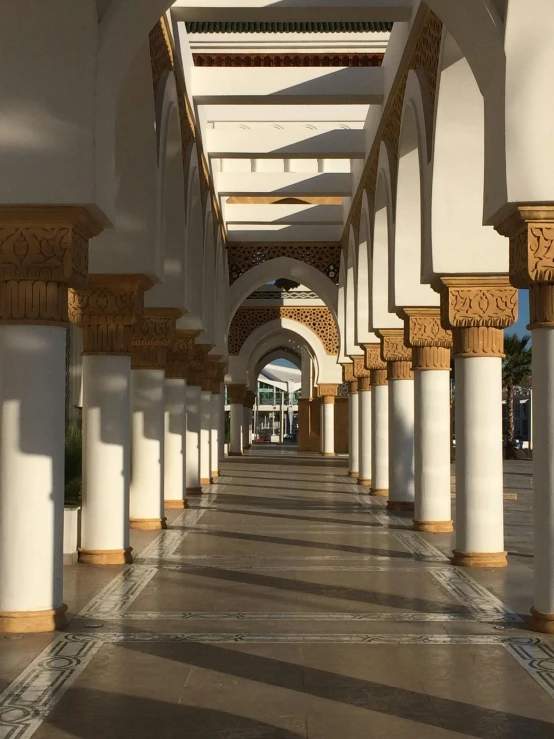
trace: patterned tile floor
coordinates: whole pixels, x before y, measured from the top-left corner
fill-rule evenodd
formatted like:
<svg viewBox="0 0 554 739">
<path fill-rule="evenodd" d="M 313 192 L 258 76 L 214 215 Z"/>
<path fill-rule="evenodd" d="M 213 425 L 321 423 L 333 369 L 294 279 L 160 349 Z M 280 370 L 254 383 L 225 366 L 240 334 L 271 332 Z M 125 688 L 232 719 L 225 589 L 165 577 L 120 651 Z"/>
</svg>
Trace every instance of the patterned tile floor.
<svg viewBox="0 0 554 739">
<path fill-rule="evenodd" d="M 507 570 L 469 571 L 450 567 L 451 535 L 420 535 L 410 530 L 410 517 L 387 515 L 382 501 L 365 495 L 346 477 L 346 463 L 278 448 L 253 451 L 247 458 L 225 461 L 219 482 L 181 514 L 170 512 L 170 528 L 163 532 L 134 532 L 132 543 L 138 555 L 134 566 L 103 568 L 77 566 L 66 568 L 65 598 L 74 617 L 65 633 L 0 639 L 0 739 L 109 739 L 158 737 L 276 739 L 372 739 L 475 737 L 484 739 L 554 737 L 554 640 L 526 631 L 525 617 L 531 604 L 532 582 L 529 463 L 512 463 L 506 467 L 506 491 L 517 492 L 517 500 L 505 500 L 507 546 L 511 554 Z"/>
</svg>

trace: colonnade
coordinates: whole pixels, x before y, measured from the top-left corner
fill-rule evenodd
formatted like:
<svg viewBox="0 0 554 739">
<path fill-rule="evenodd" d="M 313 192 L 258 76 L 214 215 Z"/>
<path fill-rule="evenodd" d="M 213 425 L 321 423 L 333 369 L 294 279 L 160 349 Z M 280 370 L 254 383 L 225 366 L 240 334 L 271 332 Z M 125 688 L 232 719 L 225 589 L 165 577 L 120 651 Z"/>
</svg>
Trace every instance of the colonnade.
<svg viewBox="0 0 554 739">
<path fill-rule="evenodd" d="M 69 320 L 82 330 L 83 358 L 82 372 L 83 482 L 80 563 L 106 566 L 133 562 L 128 530 L 153 530 L 165 527 L 164 509 L 187 508 L 187 495 L 197 493 L 218 474 L 222 430 L 221 389 L 225 368 L 218 357 L 208 356 L 212 346 L 197 344 L 197 332 L 175 328 L 181 312 L 172 308 L 144 308 L 144 294 L 153 284 L 142 275 L 93 275 L 65 281 L 71 246 L 65 253 L 65 271 L 58 268 L 62 251 L 44 280 L 26 281 L 24 270 L 12 282 L 11 300 L 3 300 L 0 328 L 2 359 L 0 366 L 0 491 L 0 632 L 47 631 L 66 624 L 63 588 L 64 431 L 65 427 L 66 336 Z M 65 221 L 42 233 L 42 251 L 56 255 L 56 228 L 67 229 Z M 16 224 L 13 233 L 23 242 L 34 243 L 32 229 Z M 77 222 L 76 250 L 88 231 Z M 6 280 L 0 286 L 5 292 Z"/>
</svg>

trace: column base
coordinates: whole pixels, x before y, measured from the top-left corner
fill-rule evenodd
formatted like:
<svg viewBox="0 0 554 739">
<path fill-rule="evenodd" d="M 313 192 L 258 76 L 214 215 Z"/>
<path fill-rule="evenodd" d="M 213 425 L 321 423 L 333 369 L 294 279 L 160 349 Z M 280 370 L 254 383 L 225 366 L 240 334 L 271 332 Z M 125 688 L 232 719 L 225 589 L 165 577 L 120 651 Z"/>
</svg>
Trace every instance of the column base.
<svg viewBox="0 0 554 739">
<path fill-rule="evenodd" d="M 334 452 L 333 453 L 325 452 L 321 454 L 323 455 L 321 456 L 328 457 L 334 457 L 336 456 Z"/>
<path fill-rule="evenodd" d="M 453 531 L 453 521 L 420 521 L 413 519 L 413 530 L 418 531 L 432 533 L 448 533 Z"/>
<path fill-rule="evenodd" d="M 531 616 L 529 624 L 530 629 L 541 633 L 554 634 L 554 613 L 546 613 L 539 611 L 533 606 L 531 609 Z"/>
<path fill-rule="evenodd" d="M 368 487 L 372 486 L 371 485 L 371 479 L 367 479 L 359 478 L 358 481 L 358 485 Z"/>
<path fill-rule="evenodd" d="M 451 560 L 452 564 L 458 566 L 471 567 L 492 568 L 507 567 L 507 552 L 490 553 L 464 552 L 454 550 Z"/>
<path fill-rule="evenodd" d="M 373 488 L 373 486 L 370 490 L 370 495 L 380 497 L 388 497 L 389 493 L 389 490 L 387 489 Z"/>
<path fill-rule="evenodd" d="M 359 474 L 359 472 L 357 471 L 349 471 L 348 473 L 348 477 L 355 478 L 357 478 Z"/>
<path fill-rule="evenodd" d="M 66 614 L 67 608 L 66 603 L 54 609 L 38 611 L 0 611 L 0 633 L 8 634 L 19 633 L 38 633 L 49 632 L 66 627 L 68 622 Z"/>
<path fill-rule="evenodd" d="M 237 456 L 243 456 L 243 452 L 242 451 L 238 452 L 233 452 L 229 451 L 227 455 L 228 456 L 232 456 L 230 457 Z"/>
<path fill-rule="evenodd" d="M 132 547 L 128 547 L 124 549 L 112 550 L 91 550 L 83 548 L 79 548 L 78 560 L 80 564 L 102 565 L 116 565 L 129 564 L 133 563 Z"/>
<path fill-rule="evenodd" d="M 187 509 L 188 505 L 187 501 L 183 499 L 179 499 L 175 500 L 165 500 L 164 505 L 165 509 Z"/>
<path fill-rule="evenodd" d="M 161 518 L 145 519 L 130 519 L 130 528 L 134 530 L 140 530 L 144 531 L 153 530 L 167 529 L 166 516 Z"/>
<path fill-rule="evenodd" d="M 201 478 L 200 481 L 201 486 L 208 485 L 212 484 L 210 478 Z"/>
<path fill-rule="evenodd" d="M 414 501 L 395 501 L 389 499 L 386 506 L 387 510 L 392 511 L 414 511 Z"/>
<path fill-rule="evenodd" d="M 198 495 L 202 495 L 202 491 L 203 492 L 201 487 L 194 487 L 192 488 L 186 488 L 186 492 L 187 496 L 194 495 L 192 496 Z"/>
<path fill-rule="evenodd" d="M 218 471 L 212 471 L 211 474 L 211 478 L 212 480 L 220 476 Z"/>
</svg>

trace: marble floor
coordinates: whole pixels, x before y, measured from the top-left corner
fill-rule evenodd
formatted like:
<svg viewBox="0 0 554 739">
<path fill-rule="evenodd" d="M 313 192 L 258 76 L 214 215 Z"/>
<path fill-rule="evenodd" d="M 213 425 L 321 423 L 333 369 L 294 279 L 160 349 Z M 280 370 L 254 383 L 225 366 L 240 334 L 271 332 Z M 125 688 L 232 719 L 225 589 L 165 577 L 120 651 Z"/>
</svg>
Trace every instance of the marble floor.
<svg viewBox="0 0 554 739">
<path fill-rule="evenodd" d="M 506 470 L 506 496 L 506 527 L 509 568 L 495 571 L 464 570 L 450 566 L 451 535 L 421 535 L 411 531 L 409 515 L 387 515 L 382 500 L 366 496 L 346 475 L 346 459 L 326 459 L 280 447 L 254 450 L 245 458 L 225 460 L 219 480 L 182 513 L 169 512 L 170 527 L 164 532 L 132 532 L 136 564 L 124 567 L 65 567 L 65 593 L 72 619 L 65 633 L 0 638 L 0 739 L 105 739 L 170 737 L 240 739 L 341 739 L 554 738 L 554 640 L 527 631 L 525 619 L 532 601 L 532 549 L 530 521 L 530 464 L 513 462 Z"/>
</svg>

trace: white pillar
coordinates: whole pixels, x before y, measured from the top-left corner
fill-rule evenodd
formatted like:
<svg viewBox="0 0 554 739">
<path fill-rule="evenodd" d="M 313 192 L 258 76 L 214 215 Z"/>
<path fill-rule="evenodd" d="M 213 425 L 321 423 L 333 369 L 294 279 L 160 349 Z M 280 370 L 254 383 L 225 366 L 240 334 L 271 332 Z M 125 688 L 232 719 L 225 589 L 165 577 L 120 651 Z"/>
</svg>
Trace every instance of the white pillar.
<svg viewBox="0 0 554 739">
<path fill-rule="evenodd" d="M 363 486 L 371 486 L 372 482 L 372 393 L 369 376 L 358 379 L 359 417 L 359 468 L 358 483 Z"/>
<path fill-rule="evenodd" d="M 130 502 L 130 524 L 132 529 L 147 530 L 165 528 L 163 482 L 165 391 L 165 371 L 161 369 L 132 369 L 131 376 L 132 440 L 132 456 Z"/>
<path fill-rule="evenodd" d="M 230 408 L 230 435 L 229 456 L 240 456 L 243 452 L 243 427 L 244 417 L 243 402 L 246 389 L 244 385 L 231 384 L 227 386 Z"/>
<path fill-rule="evenodd" d="M 223 460 L 225 457 L 225 419 L 226 415 L 225 404 L 225 400 L 224 385 L 221 385 L 219 399 L 220 407 L 219 405 L 220 421 L 219 446 L 219 460 Z"/>
<path fill-rule="evenodd" d="M 252 415 L 252 410 L 249 406 L 243 405 L 243 418 L 242 439 L 243 449 L 249 449 L 251 446 L 251 437 Z"/>
<path fill-rule="evenodd" d="M 359 407 L 358 380 L 348 382 L 349 388 L 348 400 L 349 412 L 349 476 L 355 478 L 359 477 Z"/>
<path fill-rule="evenodd" d="M 186 395 L 186 436 L 185 459 L 185 469 L 186 495 L 197 495 L 202 492 L 200 480 L 200 444 L 201 422 L 201 388 L 196 385 L 191 385 L 187 384 Z"/>
<path fill-rule="evenodd" d="M 178 377 L 166 378 L 165 385 L 165 429 L 164 452 L 164 504 L 166 509 L 182 509 L 187 507 L 186 498 L 185 468 L 186 418 L 186 380 Z"/>
<path fill-rule="evenodd" d="M 456 449 L 456 546 L 453 559 L 454 564 L 469 566 L 506 566 L 503 530 L 503 468 L 502 435 L 502 360 L 500 356 L 475 356 L 465 358 L 456 356 L 455 363 L 456 380 L 455 417 Z M 538 395 L 540 402 L 545 402 L 551 389 L 549 387 L 545 396 Z"/>
<path fill-rule="evenodd" d="M 131 472 L 131 398 L 130 394 L 131 356 L 85 354 L 82 359 L 83 373 L 83 493 L 81 519 L 81 546 L 79 553 L 79 562 L 100 565 L 122 564 L 132 562 L 131 549 L 129 545 L 129 492 Z"/>
<path fill-rule="evenodd" d="M 387 369 L 371 370 L 371 384 L 372 388 L 371 411 L 371 477 L 372 481 L 371 494 L 376 496 L 387 497 L 389 493 L 389 407 Z"/>
<path fill-rule="evenodd" d="M 65 424 L 65 363 L 66 329 L 60 326 L 26 325 L 0 325 L 0 632 L 37 631 L 51 631 L 66 624 L 63 589 L 64 428 Z"/>
<path fill-rule="evenodd" d="M 334 445 L 334 425 L 335 395 L 325 395 L 323 398 L 323 456 L 327 457 L 331 457 L 335 456 Z"/>
<path fill-rule="evenodd" d="M 448 368 L 437 369 L 423 368 L 420 362 L 414 365 L 415 373 L 415 492 L 414 529 L 427 532 L 452 532 L 451 508 L 450 459 L 450 349 L 442 349 Z M 414 357 L 420 353 L 418 349 L 414 349 Z M 441 350 L 440 347 L 428 347 Z"/>
<path fill-rule="evenodd" d="M 200 409 L 201 422 L 200 437 L 200 483 L 201 487 L 209 485 L 211 481 L 211 451 L 210 447 L 211 439 L 211 391 L 203 389 L 201 390 Z"/>
<path fill-rule="evenodd" d="M 222 427 L 221 408 L 221 397 L 220 386 L 218 385 L 214 388 L 218 392 L 212 392 L 211 399 L 211 415 L 210 438 L 211 469 L 210 472 L 211 481 L 214 482 L 219 475 L 220 443 L 220 438 L 223 431 Z"/>
<path fill-rule="evenodd" d="M 389 498 L 386 505 L 389 510 L 413 510 L 415 486 L 414 481 L 414 384 L 411 363 L 406 361 L 388 361 L 389 396 Z"/>
</svg>

